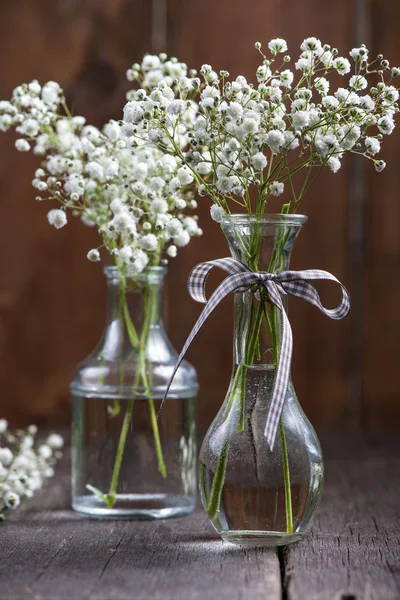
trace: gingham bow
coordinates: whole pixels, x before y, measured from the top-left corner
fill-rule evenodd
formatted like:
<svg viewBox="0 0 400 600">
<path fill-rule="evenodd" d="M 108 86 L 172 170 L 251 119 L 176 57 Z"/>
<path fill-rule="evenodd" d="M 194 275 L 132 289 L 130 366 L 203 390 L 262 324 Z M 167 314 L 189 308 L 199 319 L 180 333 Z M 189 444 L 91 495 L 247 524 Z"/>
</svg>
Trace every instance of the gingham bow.
<svg viewBox="0 0 400 600">
<path fill-rule="evenodd" d="M 337 320 L 343 319 L 348 313 L 350 309 L 350 297 L 345 287 L 331 273 L 321 270 L 286 271 L 276 274 L 264 272 L 254 272 L 243 263 L 233 258 L 224 258 L 201 263 L 192 270 L 188 280 L 188 290 L 193 299 L 206 305 L 188 338 L 180 354 L 163 399 L 161 407 L 168 393 L 171 384 L 178 368 L 193 340 L 211 313 L 227 295 L 233 292 L 244 292 L 248 290 L 254 285 L 265 288 L 268 294 L 269 301 L 282 312 L 282 337 L 279 361 L 275 377 L 271 406 L 267 418 L 265 430 L 265 435 L 272 451 L 285 399 L 289 376 L 292 353 L 292 330 L 280 294 L 296 296 L 316 306 L 326 315 L 332 319 Z M 342 298 L 338 307 L 334 309 L 326 309 L 322 304 L 317 290 L 308 281 L 329 280 L 339 284 L 342 291 Z M 208 275 L 216 266 L 229 274 L 213 293 L 208 301 L 205 294 L 205 288 Z"/>
</svg>

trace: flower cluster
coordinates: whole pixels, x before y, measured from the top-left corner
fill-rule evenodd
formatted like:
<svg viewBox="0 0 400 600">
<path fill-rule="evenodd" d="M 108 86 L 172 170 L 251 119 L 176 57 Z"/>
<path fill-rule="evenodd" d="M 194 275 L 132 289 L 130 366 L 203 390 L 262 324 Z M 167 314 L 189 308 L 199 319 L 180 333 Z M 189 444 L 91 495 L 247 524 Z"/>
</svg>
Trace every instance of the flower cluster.
<svg viewBox="0 0 400 600">
<path fill-rule="evenodd" d="M 346 152 L 360 154 L 373 161 L 377 171 L 383 171 L 385 162 L 376 158 L 383 137 L 392 133 L 395 125 L 394 116 L 398 109 L 399 92 L 392 82 L 400 73 L 400 68 L 392 68 L 382 56 L 370 61 L 368 49 L 363 45 L 350 51 L 349 58 L 339 56 L 338 50 L 313 37 L 303 40 L 300 56 L 291 70 L 286 41 L 278 38 L 268 42 L 269 58 L 264 54 L 260 43 L 255 44 L 263 59 L 256 72 L 256 83 L 249 83 L 243 75 L 232 81 L 226 71 L 220 71 L 218 77 L 210 65 L 203 65 L 200 70 L 201 79 L 194 77 L 166 78 L 158 67 L 157 86 L 150 91 L 140 90 L 125 108 L 123 134 L 130 146 L 146 141 L 182 161 L 197 183 L 200 195 L 209 195 L 213 201 L 212 216 L 219 221 L 223 212 L 230 212 L 230 200 L 240 204 L 250 212 L 264 212 L 268 197 L 282 195 L 287 187 L 294 203 L 285 208 L 295 211 L 321 169 L 326 166 L 336 174 Z M 331 88 L 338 75 L 343 77 L 343 87 Z M 149 63 L 160 62 L 157 57 L 149 57 Z M 251 204 L 253 196 L 257 202 L 255 211 Z M 368 83 L 372 75 L 376 85 Z M 133 70 L 137 79 L 138 70 Z"/>
<path fill-rule="evenodd" d="M 55 463 L 62 455 L 63 439 L 60 435 L 52 433 L 44 443 L 35 443 L 35 436 L 38 428 L 32 424 L 26 431 L 20 430 L 11 433 L 8 429 L 8 422 L 0 418 L 0 520 L 4 519 L 4 513 L 6 509 L 14 509 L 19 505 L 22 498 L 27 497 L 32 497 L 35 491 L 41 488 L 45 480 L 53 476 Z"/>
<path fill-rule="evenodd" d="M 131 276 L 137 275 L 147 266 L 157 266 L 165 254 L 169 257 L 177 256 L 177 248 L 187 245 L 191 238 L 202 234 L 195 217 L 184 214 L 186 208 L 195 209 L 193 176 L 189 168 L 180 159 L 166 154 L 153 145 L 141 144 L 130 145 L 121 137 L 121 124 L 112 120 L 101 129 L 88 125 L 82 116 L 71 116 L 66 105 L 63 92 L 57 83 L 49 82 L 42 87 L 36 81 L 17 87 L 10 102 L 0 102 L 0 128 L 3 132 L 14 126 L 21 137 L 15 143 L 17 150 L 24 152 L 32 148 L 34 153 L 43 157 L 43 163 L 36 171 L 32 184 L 38 193 L 37 201 L 56 200 L 61 207 L 48 211 L 48 222 L 59 230 L 66 225 L 68 212 L 81 218 L 86 225 L 96 226 L 103 240 L 102 246 L 88 251 L 90 261 L 100 261 L 100 248 L 105 247 L 116 263 Z M 148 78 L 143 78 L 143 85 L 150 86 L 149 57 L 144 57 L 141 70 L 147 69 Z M 124 110 L 128 119 L 130 112 L 134 121 L 134 102 Z M 186 72 L 183 64 L 170 62 L 178 72 Z M 133 95 L 147 92 L 138 89 Z M 132 78 L 130 69 L 127 77 Z"/>
</svg>

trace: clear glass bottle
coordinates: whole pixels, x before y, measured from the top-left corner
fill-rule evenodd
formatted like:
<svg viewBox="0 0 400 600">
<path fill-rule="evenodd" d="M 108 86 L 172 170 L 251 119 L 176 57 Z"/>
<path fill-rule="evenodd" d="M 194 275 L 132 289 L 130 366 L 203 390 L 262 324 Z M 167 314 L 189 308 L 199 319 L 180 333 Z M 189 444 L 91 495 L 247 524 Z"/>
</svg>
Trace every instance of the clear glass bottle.
<svg viewBox="0 0 400 600">
<path fill-rule="evenodd" d="M 167 337 L 162 320 L 163 298 L 163 283 L 167 269 L 153 266 L 134 279 L 122 277 L 116 267 L 105 267 L 108 289 L 108 317 L 105 333 L 97 348 L 77 369 L 71 385 L 73 401 L 72 454 L 72 505 L 75 510 L 92 516 L 136 518 L 164 518 L 184 515 L 193 511 L 196 501 L 196 452 L 195 403 L 198 387 L 196 373 L 190 363 L 184 362 L 178 371 L 158 420 L 157 415 L 164 392 L 178 356 Z"/>
<path fill-rule="evenodd" d="M 268 302 L 267 292 L 253 287 L 247 293 L 235 293 L 234 349 L 234 363 L 231 382 L 224 402 L 217 416 L 207 432 L 200 451 L 199 476 L 201 499 L 212 524 L 225 541 L 250 546 L 262 545 L 269 546 L 285 545 L 298 540 L 305 531 L 316 509 L 322 493 L 323 481 L 323 465 L 321 449 L 316 433 L 299 405 L 291 379 L 288 386 L 284 407 L 274 446 L 272 452 L 264 435 L 280 347 L 281 333 L 281 312 Z M 224 217 L 221 225 L 229 244 L 232 256 L 244 262 L 254 270 L 276 273 L 288 269 L 292 248 L 305 217 L 298 215 L 231 215 Z M 287 309 L 287 297 L 282 298 Z"/>
</svg>

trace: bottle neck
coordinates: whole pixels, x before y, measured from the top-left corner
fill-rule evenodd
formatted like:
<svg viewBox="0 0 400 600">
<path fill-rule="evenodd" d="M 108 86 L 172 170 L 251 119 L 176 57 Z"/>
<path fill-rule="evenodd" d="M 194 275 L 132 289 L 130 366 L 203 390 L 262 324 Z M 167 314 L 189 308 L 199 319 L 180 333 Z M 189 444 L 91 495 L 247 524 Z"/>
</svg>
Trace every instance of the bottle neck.
<svg viewBox="0 0 400 600">
<path fill-rule="evenodd" d="M 278 273 L 289 269 L 290 260 L 295 241 L 305 218 L 294 215 L 241 215 L 226 216 L 221 225 L 227 239 L 232 256 L 244 263 L 255 272 Z M 277 366 L 282 336 L 282 312 L 270 303 L 267 291 L 263 288 L 254 287 L 245 292 L 235 294 L 234 359 L 235 364 L 244 364 L 248 366 Z M 287 296 L 281 296 L 284 307 L 287 311 Z"/>
<path fill-rule="evenodd" d="M 166 269 L 159 267 L 153 267 L 136 277 L 132 278 L 121 276 L 117 269 L 113 267 L 106 270 L 108 289 L 108 323 L 118 323 L 118 328 L 124 334 L 124 338 L 128 340 L 134 345 L 141 342 L 146 343 L 149 333 L 153 329 L 163 327 L 163 308 L 164 280 L 166 273 Z"/>
</svg>

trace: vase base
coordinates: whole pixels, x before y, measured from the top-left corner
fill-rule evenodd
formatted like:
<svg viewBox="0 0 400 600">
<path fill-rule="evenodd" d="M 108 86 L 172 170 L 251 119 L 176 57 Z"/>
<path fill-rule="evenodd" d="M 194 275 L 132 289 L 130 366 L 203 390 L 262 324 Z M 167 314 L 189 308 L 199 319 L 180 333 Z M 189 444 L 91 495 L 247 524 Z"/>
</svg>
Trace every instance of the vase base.
<svg viewBox="0 0 400 600">
<path fill-rule="evenodd" d="M 148 520 L 157 519 L 162 519 L 185 516 L 193 512 L 196 505 L 195 499 L 186 496 L 163 494 L 122 494 L 116 496 L 115 502 L 112 508 L 107 508 L 97 497 L 90 495 L 79 496 L 73 498 L 72 508 L 76 511 L 92 517 L 118 519 Z"/>
<path fill-rule="evenodd" d="M 271 547 L 282 546 L 291 544 L 301 539 L 302 535 L 298 533 L 290 534 L 282 532 L 272 532 L 237 530 L 238 531 L 233 530 L 228 532 L 219 532 L 222 539 L 226 542 L 237 545 L 249 547 L 254 547 L 258 546 Z"/>
</svg>

